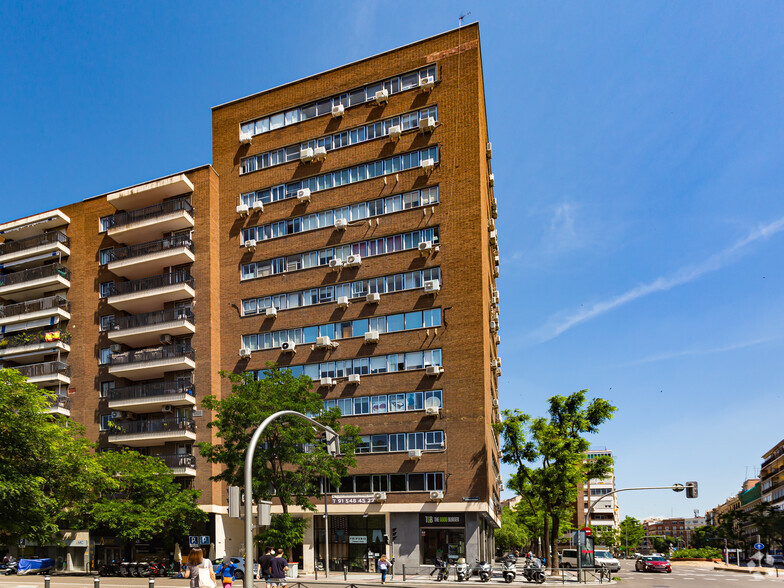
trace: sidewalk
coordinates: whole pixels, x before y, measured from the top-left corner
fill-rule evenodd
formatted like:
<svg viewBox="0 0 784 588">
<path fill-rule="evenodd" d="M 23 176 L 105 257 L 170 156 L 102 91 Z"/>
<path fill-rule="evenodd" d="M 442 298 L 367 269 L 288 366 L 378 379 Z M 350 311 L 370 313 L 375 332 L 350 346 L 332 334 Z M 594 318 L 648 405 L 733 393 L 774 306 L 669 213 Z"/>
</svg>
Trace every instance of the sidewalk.
<svg viewBox="0 0 784 588">
<path fill-rule="evenodd" d="M 296 582 L 304 584 L 337 584 L 345 586 L 349 584 L 364 585 L 381 585 L 380 573 L 348 572 L 345 577 L 342 572 L 330 571 L 329 578 L 324 577 L 324 572 L 319 571 L 317 581 L 314 574 L 301 574 L 295 579 L 290 579 L 290 584 Z M 447 586 L 454 586 L 506 584 L 499 571 L 485 584 L 475 578 L 462 582 L 457 582 L 451 573 L 448 580 L 440 582 L 435 580 L 435 574 L 431 577 L 429 573 L 415 574 L 407 573 L 405 584 L 429 584 Z M 576 578 L 567 577 L 563 579 L 559 576 L 552 576 L 548 574 L 544 585 L 553 584 L 577 584 Z M 386 584 L 404 584 L 402 571 L 397 570 L 394 578 L 388 574 Z M 593 581 L 589 581 L 581 585 L 601 585 L 616 584 L 605 580 L 602 584 L 598 579 Z M 515 582 L 525 581 L 522 574 L 518 572 Z"/>
</svg>

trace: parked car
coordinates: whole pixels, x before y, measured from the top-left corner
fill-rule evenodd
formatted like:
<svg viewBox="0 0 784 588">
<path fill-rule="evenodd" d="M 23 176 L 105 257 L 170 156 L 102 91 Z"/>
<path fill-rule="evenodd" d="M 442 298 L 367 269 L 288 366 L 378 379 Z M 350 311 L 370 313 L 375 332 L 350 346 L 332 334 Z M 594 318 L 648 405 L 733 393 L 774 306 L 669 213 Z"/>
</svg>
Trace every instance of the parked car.
<svg viewBox="0 0 784 588">
<path fill-rule="evenodd" d="M 595 550 L 594 555 L 596 567 L 602 566 L 608 569 L 612 572 L 616 572 L 620 571 L 620 562 L 614 557 L 610 551 L 606 550 Z"/>
<path fill-rule="evenodd" d="M 638 572 L 644 572 L 651 571 L 671 573 L 672 570 L 670 562 L 665 558 L 661 556 L 644 556 L 637 559 L 635 563 L 635 570 Z"/>
<path fill-rule="evenodd" d="M 235 578 L 239 580 L 243 579 L 245 574 L 244 565 L 244 559 L 239 558 L 235 557 L 231 557 L 231 562 L 237 566 L 235 572 Z M 213 568 L 217 576 L 219 570 L 225 558 L 218 558 L 213 561 Z M 254 563 L 253 567 L 254 573 L 254 578 L 257 570 L 258 564 Z"/>
</svg>

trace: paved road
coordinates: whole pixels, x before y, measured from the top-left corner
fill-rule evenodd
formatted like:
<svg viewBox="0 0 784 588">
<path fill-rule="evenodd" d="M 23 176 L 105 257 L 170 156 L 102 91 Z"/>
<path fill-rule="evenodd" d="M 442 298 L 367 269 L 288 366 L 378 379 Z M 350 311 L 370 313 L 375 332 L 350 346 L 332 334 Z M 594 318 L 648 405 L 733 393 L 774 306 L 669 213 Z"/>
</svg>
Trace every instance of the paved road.
<svg viewBox="0 0 784 588">
<path fill-rule="evenodd" d="M 676 563 L 671 574 L 659 573 L 639 573 L 634 571 L 634 561 L 622 561 L 622 571 L 617 575 L 623 579 L 618 585 L 624 588 L 736 588 L 777 586 L 784 587 L 784 573 L 779 578 L 757 574 L 750 575 L 723 571 L 715 571 L 711 567 Z"/>
</svg>

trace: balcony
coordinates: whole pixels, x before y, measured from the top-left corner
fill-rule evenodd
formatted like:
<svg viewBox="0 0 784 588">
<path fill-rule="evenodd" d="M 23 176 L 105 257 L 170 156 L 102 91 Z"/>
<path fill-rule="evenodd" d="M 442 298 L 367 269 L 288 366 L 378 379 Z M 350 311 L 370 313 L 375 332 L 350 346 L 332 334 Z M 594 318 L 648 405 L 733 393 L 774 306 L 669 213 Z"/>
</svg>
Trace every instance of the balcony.
<svg viewBox="0 0 784 588">
<path fill-rule="evenodd" d="M 194 262 L 193 243 L 189 235 L 177 235 L 170 238 L 161 239 L 131 246 L 115 249 L 110 254 L 111 259 L 107 265 L 108 269 L 116 275 L 130 279 L 136 279 L 147 275 L 161 273 L 166 267 L 179 266 Z"/>
<path fill-rule="evenodd" d="M 164 310 L 136 315 L 115 318 L 108 335 L 109 339 L 114 342 L 127 344 L 132 347 L 143 347 L 163 343 L 167 338 L 193 334 L 195 330 L 193 312 L 190 308 L 170 308 Z"/>
<path fill-rule="evenodd" d="M 170 454 L 168 455 L 160 455 L 154 456 L 163 461 L 166 466 L 170 468 L 175 476 L 196 476 L 196 459 L 194 455 L 184 454 Z"/>
<path fill-rule="evenodd" d="M 154 446 L 169 442 L 191 442 L 196 440 L 196 426 L 194 421 L 180 418 L 166 418 L 162 419 L 140 420 L 122 420 L 112 421 L 112 425 L 108 432 L 108 442 L 134 447 Z"/>
<path fill-rule="evenodd" d="M 51 403 L 47 413 L 52 414 L 57 414 L 65 416 L 70 418 L 71 400 L 68 396 L 57 396 Z"/>
<path fill-rule="evenodd" d="M 70 319 L 70 302 L 62 296 L 52 296 L 4 306 L 0 306 L 0 327 L 6 327 L 7 333 L 12 325 L 14 330 L 19 330 L 55 324 L 61 321 L 66 321 Z"/>
<path fill-rule="evenodd" d="M 156 204 L 139 209 L 115 214 L 109 220 L 107 235 L 118 241 L 130 243 L 139 243 L 143 241 L 149 241 L 164 233 L 175 232 L 194 227 L 194 211 L 189 198 L 181 198 Z"/>
<path fill-rule="evenodd" d="M 70 352 L 70 334 L 64 331 L 56 330 L 43 330 L 41 331 L 24 331 L 0 337 L 0 359 L 12 359 L 16 362 L 22 358 L 27 360 L 40 361 L 45 355 L 59 351 Z"/>
<path fill-rule="evenodd" d="M 70 384 L 70 366 L 66 363 L 54 361 L 15 367 L 12 369 L 15 369 L 28 378 L 28 382 L 44 386 L 48 386 L 60 384 Z"/>
<path fill-rule="evenodd" d="M 193 278 L 188 271 L 178 271 L 114 284 L 112 293 L 106 301 L 115 308 L 134 314 L 146 313 L 162 307 L 165 303 L 187 299 L 192 299 L 195 295 Z"/>
<path fill-rule="evenodd" d="M 38 214 L 21 219 L 1 224 L 0 225 L 0 235 L 5 239 L 9 239 L 20 240 L 34 235 L 38 235 L 45 231 L 50 230 L 70 224 L 70 218 L 59 209 Z"/>
<path fill-rule="evenodd" d="M 62 231 L 53 231 L 16 240 L 7 240 L 0 244 L 0 264 L 4 265 L 13 262 L 17 262 L 26 258 L 37 257 L 45 254 L 58 253 L 65 256 L 70 255 L 70 240 Z"/>
<path fill-rule="evenodd" d="M 168 372 L 174 371 L 191 370 L 195 368 L 194 351 L 189 345 L 179 344 L 151 349 L 147 349 L 132 351 L 116 354 L 112 354 L 108 370 L 110 374 L 135 381 L 161 378 Z"/>
<path fill-rule="evenodd" d="M 194 186 L 184 174 L 173 176 L 150 182 L 112 193 L 107 195 L 107 201 L 118 209 L 139 208 L 163 201 L 168 198 L 193 192 Z"/>
<path fill-rule="evenodd" d="M 0 275 L 0 297 L 15 302 L 28 301 L 39 298 L 43 293 L 70 288 L 70 271 L 63 265 L 56 263 L 34 268 L 26 269 L 21 271 Z"/>
<path fill-rule="evenodd" d="M 108 407 L 115 410 L 122 410 L 131 412 L 148 413 L 161 412 L 167 405 L 171 407 L 194 406 L 196 403 L 193 384 L 186 385 L 176 382 L 155 382 L 153 383 L 144 383 L 122 388 L 116 388 L 108 393 Z"/>
</svg>

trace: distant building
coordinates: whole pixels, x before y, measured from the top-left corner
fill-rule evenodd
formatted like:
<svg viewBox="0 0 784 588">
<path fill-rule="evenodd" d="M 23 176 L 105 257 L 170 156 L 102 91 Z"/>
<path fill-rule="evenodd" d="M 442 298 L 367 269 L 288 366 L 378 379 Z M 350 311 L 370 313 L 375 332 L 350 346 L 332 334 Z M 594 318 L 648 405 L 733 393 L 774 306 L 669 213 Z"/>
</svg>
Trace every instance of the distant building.
<svg viewBox="0 0 784 588">
<path fill-rule="evenodd" d="M 585 526 L 600 527 L 604 526 L 618 529 L 620 521 L 619 510 L 615 494 L 607 495 L 616 489 L 613 470 L 606 478 L 588 480 L 583 485 L 582 492 L 578 492 L 576 508 L 576 524 L 578 528 Z M 612 451 L 605 449 L 589 450 L 586 454 L 586 459 L 590 460 L 602 456 L 612 457 Z M 590 505 L 594 505 L 590 517 L 586 519 Z"/>
<path fill-rule="evenodd" d="M 782 440 L 766 453 L 762 456 L 763 460 L 760 473 L 761 491 L 761 502 L 765 504 L 769 504 L 781 509 L 784 505 L 784 440 Z"/>
</svg>

